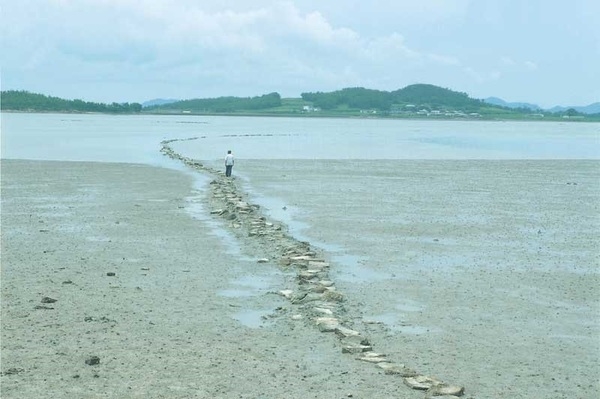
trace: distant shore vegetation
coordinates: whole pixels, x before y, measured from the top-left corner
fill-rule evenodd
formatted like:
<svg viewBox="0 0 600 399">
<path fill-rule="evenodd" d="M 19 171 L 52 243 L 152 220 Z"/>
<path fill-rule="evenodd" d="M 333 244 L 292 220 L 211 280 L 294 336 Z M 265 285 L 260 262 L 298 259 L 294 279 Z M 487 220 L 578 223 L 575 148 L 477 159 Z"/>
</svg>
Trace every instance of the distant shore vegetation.
<svg viewBox="0 0 600 399">
<path fill-rule="evenodd" d="M 329 92 L 310 92 L 302 93 L 300 98 L 283 98 L 276 92 L 254 97 L 233 97 L 203 98 L 184 100 L 153 100 L 146 105 L 138 103 L 113 103 L 109 104 L 90 102 L 79 100 L 67 100 L 26 91 L 10 90 L 1 92 L 1 111 L 32 112 L 106 113 L 115 114 L 179 114 L 202 115 L 247 115 L 270 116 L 335 117 L 435 119 L 518 120 L 545 120 L 600 121 L 600 113 L 592 114 L 581 113 L 572 108 L 558 112 L 526 108 L 511 108 L 486 102 L 482 100 L 471 98 L 467 94 L 428 84 L 415 84 L 391 92 L 355 87 Z"/>
</svg>

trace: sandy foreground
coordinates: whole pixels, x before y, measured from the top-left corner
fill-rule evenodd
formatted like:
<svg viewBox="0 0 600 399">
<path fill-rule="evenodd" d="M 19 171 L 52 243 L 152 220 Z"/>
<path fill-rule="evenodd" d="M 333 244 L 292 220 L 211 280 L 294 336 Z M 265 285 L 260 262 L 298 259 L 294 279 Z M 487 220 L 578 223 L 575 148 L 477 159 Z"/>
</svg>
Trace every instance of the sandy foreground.
<svg viewBox="0 0 600 399">
<path fill-rule="evenodd" d="M 244 228 L 259 223 L 225 212 L 224 198 L 209 197 L 214 184 L 195 190 L 192 176 L 171 170 L 128 164 L 2 161 L 2 339 L 1 392 L 3 398 L 139 397 L 162 398 L 424 398 L 424 391 L 409 389 L 399 374 L 388 374 L 371 362 L 356 360 L 361 354 L 341 353 L 348 343 L 338 332 L 319 332 L 314 308 L 329 309 L 345 327 L 369 339 L 373 352 L 383 353 L 388 362 L 463 388 L 468 398 L 591 398 L 600 390 L 599 374 L 598 205 L 598 163 L 469 165 L 458 163 L 406 163 L 396 183 L 375 163 L 345 170 L 349 163 L 288 162 L 271 169 L 257 161 L 235 166 L 250 177 L 256 191 L 285 200 L 288 210 L 310 209 L 308 236 L 355 250 L 351 255 L 336 247 L 321 255 L 332 266 L 327 274 L 344 300 L 311 301 L 323 292 L 311 276 L 298 277 L 311 268 L 280 263 L 279 257 L 291 244 L 285 237 L 285 226 L 268 222 L 269 234 Z M 369 181 L 370 198 L 355 184 Z M 317 186 L 311 183 L 333 175 L 335 179 Z M 285 288 L 292 292 L 289 299 L 278 293 Z M 539 175 L 554 177 L 540 183 Z"/>
</svg>

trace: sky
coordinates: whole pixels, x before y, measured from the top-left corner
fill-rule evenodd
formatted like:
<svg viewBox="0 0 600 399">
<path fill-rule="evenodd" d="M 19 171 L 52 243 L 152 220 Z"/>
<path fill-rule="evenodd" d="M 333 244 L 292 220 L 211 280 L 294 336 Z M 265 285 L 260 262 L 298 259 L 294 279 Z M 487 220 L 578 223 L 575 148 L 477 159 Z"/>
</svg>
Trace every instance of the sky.
<svg viewBox="0 0 600 399">
<path fill-rule="evenodd" d="M 300 97 L 302 92 L 335 91 L 349 86 L 391 91 L 416 83 L 432 84 L 465 93 L 474 98 L 499 97 L 510 102 L 530 102 L 545 108 L 555 106 L 581 106 L 600 101 L 600 1 L 595 0 L 258 0 L 0 0 L 0 84 L 3 90 L 23 90 L 70 99 L 101 102 L 142 102 L 157 98 L 185 99 L 227 96 L 255 96 L 278 91 L 282 97 Z"/>
</svg>

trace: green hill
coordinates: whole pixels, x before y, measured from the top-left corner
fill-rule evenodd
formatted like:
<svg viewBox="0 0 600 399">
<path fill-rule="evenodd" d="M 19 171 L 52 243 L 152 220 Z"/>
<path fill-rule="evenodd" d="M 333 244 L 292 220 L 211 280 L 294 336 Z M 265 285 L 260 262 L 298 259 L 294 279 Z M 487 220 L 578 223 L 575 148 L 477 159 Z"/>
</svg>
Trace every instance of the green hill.
<svg viewBox="0 0 600 399">
<path fill-rule="evenodd" d="M 10 90 L 1 92 L 1 110 L 6 111 L 35 112 L 67 112 L 128 113 L 222 115 L 302 116 L 307 117 L 357 117 L 400 118 L 516 120 L 571 120 L 600 121 L 600 114 L 583 114 L 574 109 L 557 111 L 521 108 L 516 109 L 490 103 L 469 97 L 466 93 L 459 92 L 429 84 L 415 84 L 391 92 L 357 87 L 328 92 L 310 92 L 302 93 L 300 98 L 283 98 L 276 92 L 254 97 L 233 97 L 201 98 L 177 101 L 144 107 L 137 103 L 117 103 L 107 104 L 88 102 L 81 100 L 69 100 L 23 91 Z"/>
<path fill-rule="evenodd" d="M 142 108 L 141 104 L 135 103 L 117 103 L 107 104 L 83 101 L 78 99 L 74 100 L 68 100 L 25 91 L 8 90 L 10 91 L 2 91 L 0 95 L 0 105 L 2 110 L 7 111 L 38 112 L 63 112 L 86 113 L 94 112 L 99 113 L 139 113 Z"/>
<path fill-rule="evenodd" d="M 187 100 L 177 101 L 166 104 L 160 104 L 147 107 L 146 110 L 151 112 L 170 111 L 174 111 L 194 113 L 230 113 L 244 111 L 254 111 L 268 109 L 281 106 L 282 104 L 280 95 L 277 93 L 271 93 L 265 95 L 245 98 L 233 97 L 225 97 Z"/>
</svg>

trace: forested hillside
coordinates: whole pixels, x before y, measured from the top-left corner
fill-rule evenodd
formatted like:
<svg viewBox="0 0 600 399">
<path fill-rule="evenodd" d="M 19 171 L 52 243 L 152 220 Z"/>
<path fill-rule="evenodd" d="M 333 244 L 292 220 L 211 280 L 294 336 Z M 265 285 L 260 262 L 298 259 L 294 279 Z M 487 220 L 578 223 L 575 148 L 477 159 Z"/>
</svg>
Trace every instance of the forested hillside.
<svg viewBox="0 0 600 399">
<path fill-rule="evenodd" d="M 465 111 L 477 111 L 483 105 L 482 101 L 470 98 L 466 93 L 462 93 L 427 84 L 416 84 L 391 92 L 360 88 L 349 88 L 327 93 L 320 92 L 312 93 L 302 93 L 302 99 L 312 102 L 314 106 L 327 110 L 343 106 L 362 109 L 373 109 L 381 111 L 389 111 L 395 106 L 411 106 L 429 109 L 443 107 L 447 109 L 461 109 Z"/>
<path fill-rule="evenodd" d="M 149 111 L 171 110 L 184 111 L 198 113 L 229 113 L 239 111 L 245 111 L 260 110 L 277 107 L 281 106 L 281 98 L 279 94 L 274 92 L 266 95 L 245 98 L 235 97 L 226 97 L 186 100 L 173 102 L 166 104 L 150 106 L 145 109 Z"/>
<path fill-rule="evenodd" d="M 53 112 L 86 112 L 109 113 L 139 113 L 142 108 L 141 104 L 135 103 L 117 103 L 107 104 L 83 101 L 78 99 L 74 100 L 67 100 L 56 97 L 47 96 L 42 94 L 31 93 L 27 91 L 20 91 L 10 90 L 8 91 L 2 91 L 0 97 L 0 105 L 2 110 L 18 111 Z"/>
<path fill-rule="evenodd" d="M 415 84 L 390 92 L 359 87 L 343 89 L 331 92 L 310 92 L 302 93 L 300 98 L 281 98 L 280 94 L 275 92 L 255 97 L 235 97 L 201 98 L 157 104 L 145 107 L 138 103 L 114 103 L 108 104 L 89 102 L 81 100 L 69 100 L 23 91 L 10 90 L 1 92 L 0 108 L 4 111 L 37 112 L 117 113 L 122 114 L 142 113 L 163 114 L 222 115 L 304 116 L 309 117 L 350 117 L 458 119 L 517 120 L 561 120 L 600 121 L 600 114 L 583 114 L 572 108 L 558 111 L 523 108 L 516 108 L 487 103 L 482 100 L 470 98 L 467 94 L 428 84 Z"/>
</svg>

